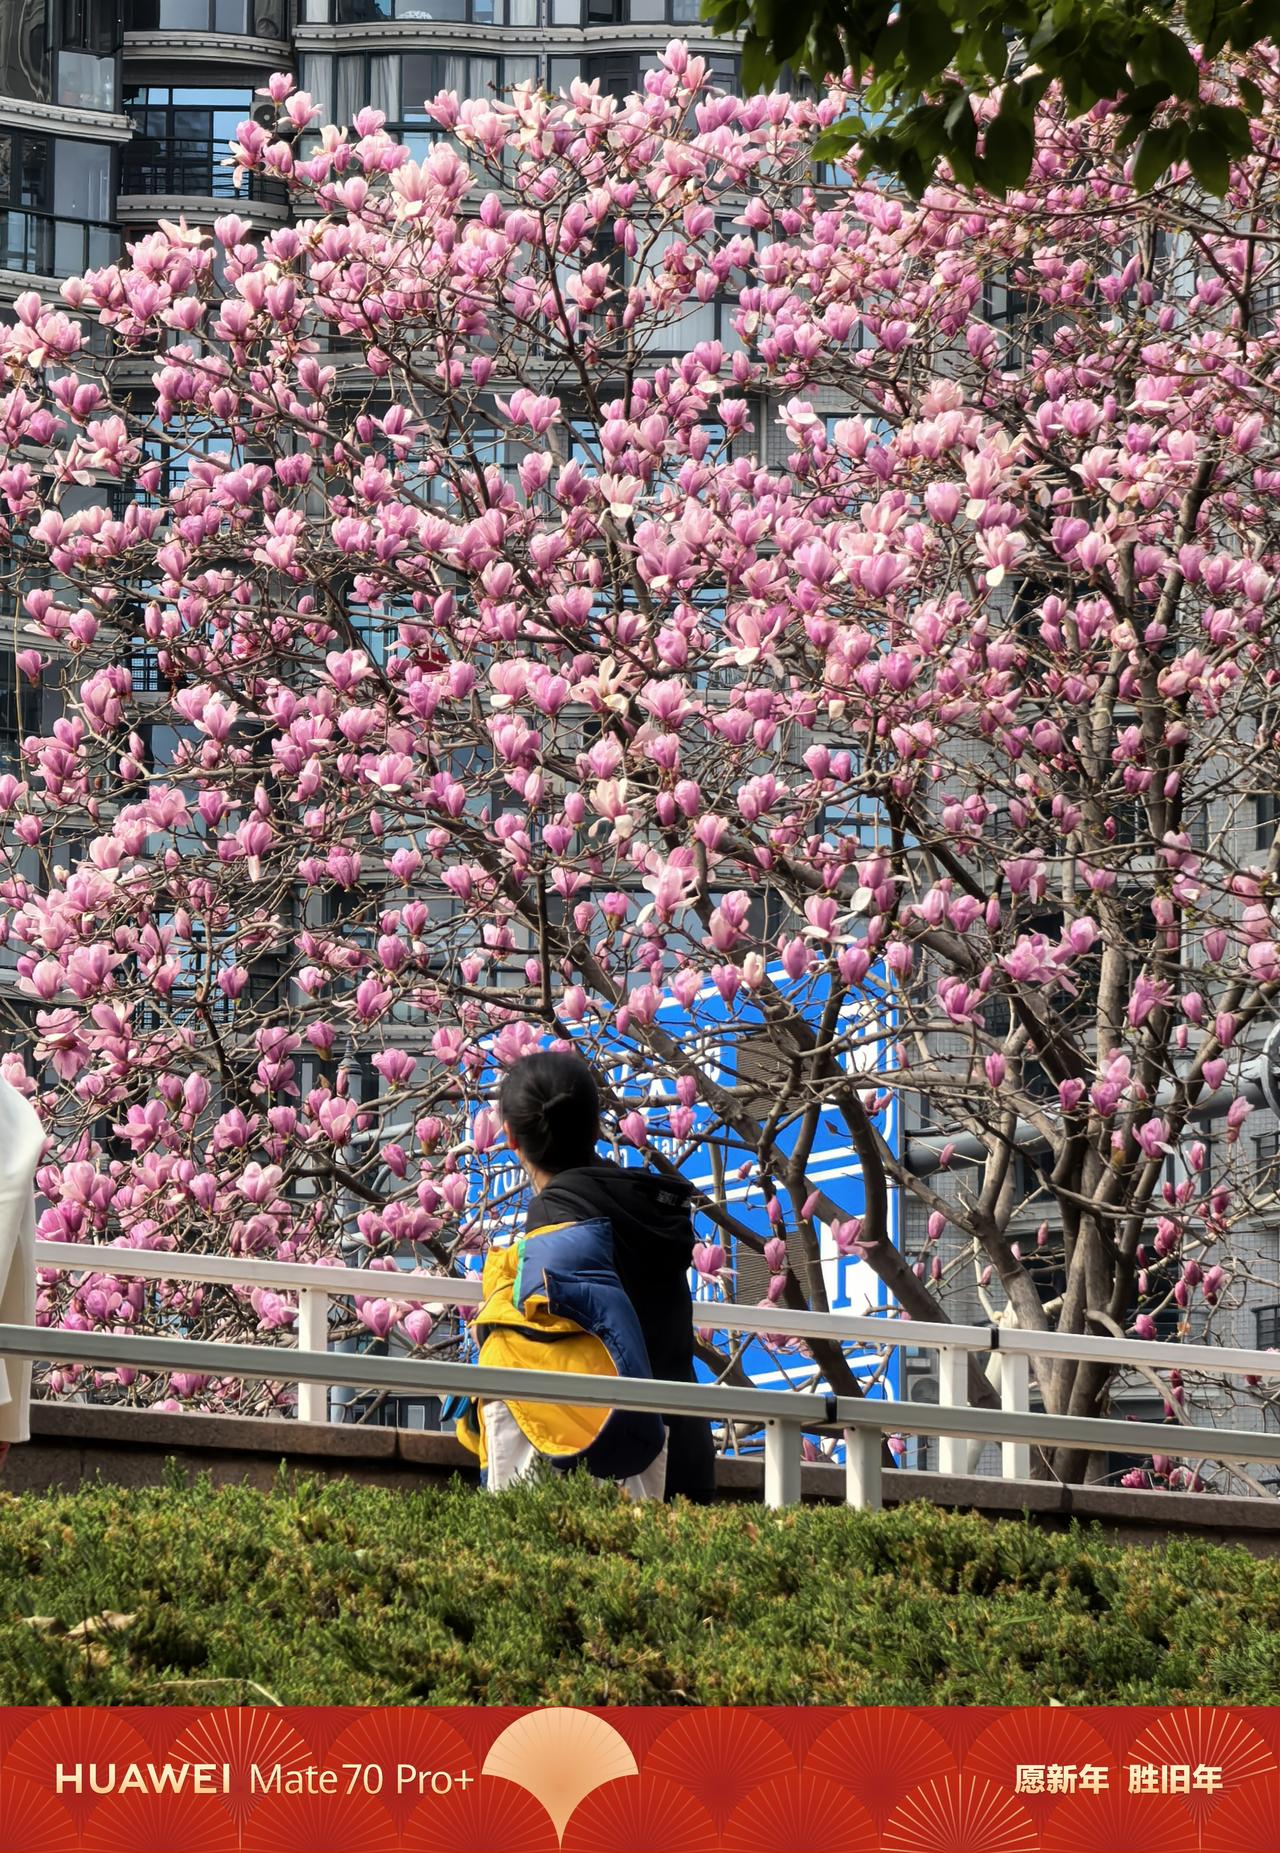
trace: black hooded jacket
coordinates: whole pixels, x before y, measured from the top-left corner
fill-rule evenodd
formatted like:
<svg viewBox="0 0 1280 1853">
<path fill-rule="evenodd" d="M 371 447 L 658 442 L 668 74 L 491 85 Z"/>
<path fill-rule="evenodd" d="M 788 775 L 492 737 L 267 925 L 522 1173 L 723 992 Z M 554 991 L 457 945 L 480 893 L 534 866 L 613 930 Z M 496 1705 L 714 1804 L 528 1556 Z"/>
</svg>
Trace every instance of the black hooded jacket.
<svg viewBox="0 0 1280 1853">
<path fill-rule="evenodd" d="M 603 1160 L 558 1172 L 528 1205 L 526 1229 L 597 1217 L 607 1219 L 613 1228 L 615 1266 L 640 1322 L 654 1376 L 679 1381 L 694 1381 L 692 1305 L 688 1277 L 695 1237 L 688 1203 L 693 1190 L 686 1182 Z M 714 1492 L 714 1453 L 709 1422 L 692 1417 L 669 1417 L 667 1497 L 680 1493 L 695 1499 L 710 1499 Z"/>
</svg>

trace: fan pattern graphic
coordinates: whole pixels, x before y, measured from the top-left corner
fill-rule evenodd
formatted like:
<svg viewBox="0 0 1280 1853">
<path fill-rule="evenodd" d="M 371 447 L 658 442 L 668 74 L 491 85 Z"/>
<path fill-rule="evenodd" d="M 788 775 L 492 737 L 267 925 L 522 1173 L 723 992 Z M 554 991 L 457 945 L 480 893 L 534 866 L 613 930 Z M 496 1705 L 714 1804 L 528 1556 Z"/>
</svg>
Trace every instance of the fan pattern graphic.
<svg viewBox="0 0 1280 1853">
<path fill-rule="evenodd" d="M 1256 1708 L 637 1708 L 261 1708 L 14 1708 L 0 1712 L 0 1853 L 810 1853 L 1280 1853 L 1280 1709 Z M 180 1793 L 117 1780 L 129 1770 L 186 1772 Z M 1063 1791 L 1062 1772 L 1089 1767 L 1092 1784 Z M 199 1793 L 192 1778 L 201 1769 L 219 1773 L 212 1793 Z M 1026 1785 L 1026 1771 L 1055 1771 L 1053 1783 Z M 1186 1770 L 1212 1774 L 1186 1793 Z M 281 1772 L 275 1788 L 263 1785 L 261 1771 Z M 1148 1785 L 1130 1787 L 1134 1769 Z"/>
</svg>

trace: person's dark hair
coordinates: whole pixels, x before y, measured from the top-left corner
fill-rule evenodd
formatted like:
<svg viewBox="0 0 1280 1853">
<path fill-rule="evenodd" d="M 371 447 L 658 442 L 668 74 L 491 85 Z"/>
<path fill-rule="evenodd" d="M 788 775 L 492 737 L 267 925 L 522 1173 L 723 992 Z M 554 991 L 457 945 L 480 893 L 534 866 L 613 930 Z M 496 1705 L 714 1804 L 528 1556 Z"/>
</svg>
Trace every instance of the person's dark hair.
<svg viewBox="0 0 1280 1853">
<path fill-rule="evenodd" d="M 499 1110 L 521 1154 L 541 1170 L 552 1174 L 593 1161 L 600 1132 L 600 1100 L 593 1074 L 585 1059 L 569 1052 L 541 1051 L 522 1058 L 511 1066 L 499 1088 Z"/>
</svg>

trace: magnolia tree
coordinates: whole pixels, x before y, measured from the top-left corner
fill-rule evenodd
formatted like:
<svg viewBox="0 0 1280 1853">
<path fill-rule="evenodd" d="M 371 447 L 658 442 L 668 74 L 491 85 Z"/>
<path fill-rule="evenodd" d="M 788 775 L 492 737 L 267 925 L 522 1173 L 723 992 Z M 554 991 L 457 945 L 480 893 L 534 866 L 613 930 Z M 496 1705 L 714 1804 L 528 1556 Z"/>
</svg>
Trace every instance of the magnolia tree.
<svg viewBox="0 0 1280 1853">
<path fill-rule="evenodd" d="M 4 331 L 0 486 L 26 731 L 19 771 L 2 779 L 4 939 L 30 1034 L 5 1063 L 46 1117 L 44 1237 L 277 1257 L 441 1264 L 482 1248 L 508 1210 L 492 1089 L 502 1065 L 538 1045 L 571 1043 L 598 1062 L 615 1143 L 713 1178 L 698 1200 L 703 1282 L 796 1309 L 826 1305 L 819 1242 L 866 1261 L 907 1318 L 944 1319 L 955 1288 L 1027 1330 L 1154 1335 L 1162 1310 L 1202 1336 L 1245 1289 L 1263 1195 L 1238 1085 L 1280 988 L 1275 791 L 1280 340 L 1271 316 L 1280 162 L 1265 113 L 1220 205 L 1180 170 L 1139 197 L 1111 115 L 1041 109 L 1031 178 L 1007 203 L 937 184 L 914 206 L 872 182 L 815 187 L 812 145 L 850 100 L 714 95 L 699 60 L 673 44 L 638 96 L 435 100 L 439 142 L 419 165 L 368 110 L 341 131 L 278 78 L 279 132 L 246 122 L 232 148 L 237 169 L 286 181 L 296 222 L 267 232 L 232 214 L 208 232 L 166 224 L 50 303 L 26 295 Z M 290 1296 L 139 1287 L 46 1273 L 41 1318 L 80 1329 L 181 1321 L 204 1336 L 289 1331 Z M 263 1408 L 280 1388 L 55 1369 L 51 1388 Z M 1111 1370 L 1043 1359 L 1032 1366 L 1048 1410 L 1105 1408 Z M 392 1289 L 357 1318 L 400 1343 L 445 1347 L 457 1337 Z M 884 1136 L 890 1093 L 947 1147 L 926 1174 Z M 861 1165 L 856 1197 L 812 1172 L 833 1126 Z M 1277 105 L 1275 57 L 1201 75 L 1207 102 L 1245 77 Z M 814 1344 L 812 1366 L 845 1393 L 859 1381 L 837 1343 Z M 895 1244 L 890 1204 L 915 1210 Z"/>
</svg>

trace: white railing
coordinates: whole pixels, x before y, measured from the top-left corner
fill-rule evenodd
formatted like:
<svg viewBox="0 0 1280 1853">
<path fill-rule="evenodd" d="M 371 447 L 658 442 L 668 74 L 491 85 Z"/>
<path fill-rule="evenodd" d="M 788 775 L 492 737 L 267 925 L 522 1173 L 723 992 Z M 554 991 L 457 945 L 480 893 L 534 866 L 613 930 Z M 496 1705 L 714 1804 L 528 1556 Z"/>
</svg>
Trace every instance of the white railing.
<svg viewBox="0 0 1280 1853">
<path fill-rule="evenodd" d="M 1221 1462 L 1280 1463 L 1280 1434 L 1044 1414 L 1029 1410 L 1029 1361 L 1032 1357 L 1104 1362 L 1110 1366 L 1280 1379 L 1280 1353 L 939 1323 L 695 1300 L 693 1324 L 743 1334 L 768 1333 L 799 1340 L 832 1339 L 885 1351 L 896 1347 L 938 1352 L 940 1404 L 909 1404 L 800 1391 L 619 1379 L 589 1380 L 570 1374 L 499 1371 L 475 1365 L 328 1351 L 331 1301 L 358 1295 L 461 1309 L 480 1303 L 479 1281 L 421 1271 L 364 1269 L 40 1241 L 35 1246 L 38 1267 L 114 1276 L 269 1288 L 298 1294 L 297 1346 L 234 1344 L 49 1328 L 0 1327 L 0 1353 L 57 1360 L 297 1382 L 299 1419 L 325 1421 L 332 1386 L 436 1395 L 465 1394 L 655 1410 L 764 1425 L 766 1500 L 775 1505 L 798 1499 L 802 1434 L 844 1431 L 849 1499 L 857 1505 L 879 1505 L 882 1439 L 899 1431 L 939 1437 L 939 1471 L 962 1474 L 969 1446 L 999 1445 L 1004 1478 L 1028 1479 L 1032 1447 L 1174 1454 Z M 1001 1408 L 970 1408 L 967 1367 L 972 1354 L 999 1356 Z"/>
</svg>

